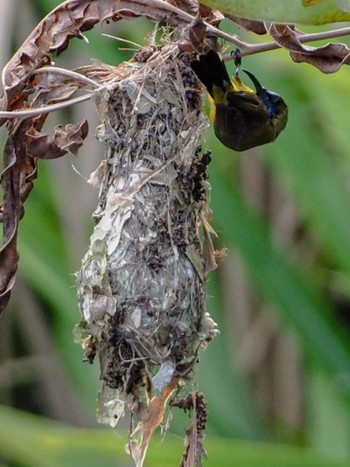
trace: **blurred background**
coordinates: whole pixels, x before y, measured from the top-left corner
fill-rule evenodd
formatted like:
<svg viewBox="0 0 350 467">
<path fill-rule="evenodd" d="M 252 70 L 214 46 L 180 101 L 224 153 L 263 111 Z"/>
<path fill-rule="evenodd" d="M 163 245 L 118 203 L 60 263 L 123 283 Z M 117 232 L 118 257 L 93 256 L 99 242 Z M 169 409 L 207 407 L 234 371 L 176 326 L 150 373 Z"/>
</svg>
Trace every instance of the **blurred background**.
<svg viewBox="0 0 350 467">
<path fill-rule="evenodd" d="M 275 143 L 240 154 L 233 153 L 214 138 L 211 127 L 204 136 L 203 147 L 212 149 L 210 176 L 213 225 L 217 233 L 216 248 L 228 250 L 217 271 L 208 276 L 208 309 L 218 323 L 221 333 L 201 356 L 196 375 L 198 389 L 204 393 L 208 402 L 207 447 L 209 454 L 208 466 L 345 466 L 350 464 L 350 122 L 349 114 L 350 70 L 344 66 L 337 74 L 325 75 L 308 65 L 293 63 L 285 51 L 273 51 L 244 59 L 244 67 L 253 72 L 266 87 L 280 93 L 289 104 L 289 123 Z M 123 447 L 127 441 L 127 423 L 114 431 L 97 425 L 95 418 L 96 396 L 99 385 L 98 365 L 82 364 L 82 349 L 74 343 L 73 328 L 80 318 L 76 302 L 75 273 L 87 248 L 93 225 L 91 217 L 97 203 L 97 191 L 87 184 L 87 179 L 103 157 L 103 148 L 94 137 L 98 120 L 92 103 L 88 102 L 50 116 L 47 126 L 89 119 L 90 136 L 78 155 L 40 163 L 38 180 L 25 206 L 26 213 L 19 230 L 20 271 L 10 303 L 0 320 L 0 466 L 128 466 L 132 464 Z M 56 59 L 56 64 L 71 69 L 96 59 L 115 66 L 132 56 L 131 46 L 100 35 L 105 32 L 143 45 L 154 26 L 143 19 L 100 26 L 85 34 L 90 42 L 73 40 L 68 50 Z M 1 69 L 38 22 L 60 2 L 56 0 L 0 0 L 0 61 Z M 177 466 L 183 450 L 182 439 L 189 419 L 176 413 L 165 440 L 153 443 L 146 466 Z M 226 31 L 237 34 L 252 42 L 266 39 L 246 33 L 231 23 L 224 23 Z M 2 127 L 0 137 L 3 145 L 7 134 Z M 302 28 L 311 32 L 318 28 Z"/>
</svg>

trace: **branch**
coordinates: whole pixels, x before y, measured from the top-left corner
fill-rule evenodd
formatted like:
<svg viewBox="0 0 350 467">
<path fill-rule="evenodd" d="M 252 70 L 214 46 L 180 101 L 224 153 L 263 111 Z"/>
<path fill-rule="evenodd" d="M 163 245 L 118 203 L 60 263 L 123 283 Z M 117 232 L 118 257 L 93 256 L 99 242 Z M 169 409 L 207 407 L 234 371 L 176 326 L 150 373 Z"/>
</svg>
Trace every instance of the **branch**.
<svg viewBox="0 0 350 467">
<path fill-rule="evenodd" d="M 80 82 L 86 85 L 92 86 L 95 89 L 100 88 L 100 84 L 84 75 L 81 74 L 74 71 L 63 68 L 51 66 L 47 66 L 34 70 L 31 74 L 31 76 L 43 74 L 57 74 L 58 77 L 63 76 L 73 81 Z"/>
<path fill-rule="evenodd" d="M 85 94 L 81 96 L 58 103 L 31 109 L 19 111 L 0 111 L 0 118 L 7 118 L 11 119 L 20 118 L 27 118 L 63 109 L 91 99 L 92 94 L 88 93 L 90 94 Z"/>
<path fill-rule="evenodd" d="M 333 30 L 307 34 L 303 33 L 297 34 L 298 40 L 302 43 L 312 42 L 315 41 L 329 39 L 338 37 L 342 37 L 350 34 L 350 27 L 344 27 L 346 28 L 335 29 Z M 278 49 L 283 47 L 274 41 L 266 43 L 254 44 L 243 42 L 241 43 L 245 45 L 241 45 L 240 56 L 242 57 L 259 53 Z M 230 54 L 228 54 L 223 57 L 225 61 L 233 60 L 234 57 Z M 230 42 L 236 43 L 235 36 L 232 36 L 232 40 Z"/>
</svg>

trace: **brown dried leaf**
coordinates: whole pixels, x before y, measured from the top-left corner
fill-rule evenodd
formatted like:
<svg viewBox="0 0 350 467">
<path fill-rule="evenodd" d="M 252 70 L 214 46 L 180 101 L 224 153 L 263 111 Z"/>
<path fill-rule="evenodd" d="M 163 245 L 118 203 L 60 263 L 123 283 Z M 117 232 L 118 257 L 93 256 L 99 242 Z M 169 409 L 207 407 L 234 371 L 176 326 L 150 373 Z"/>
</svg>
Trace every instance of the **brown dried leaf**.
<svg viewBox="0 0 350 467">
<path fill-rule="evenodd" d="M 154 21 L 166 20 L 168 24 L 181 25 L 185 24 L 168 5 L 148 0 L 71 0 L 60 5 L 42 20 L 4 68 L 2 75 L 4 94 L 1 100 L 1 108 L 11 110 L 29 107 L 26 102 L 31 92 L 40 91 L 30 106 L 35 107 L 67 99 L 80 85 L 69 79 L 48 73 L 37 75 L 30 81 L 34 71 L 50 63 L 52 55 L 60 53 L 66 49 L 72 37 L 82 38 L 82 32 L 92 28 L 96 23 L 110 20 L 115 21 L 125 18 L 129 19 L 139 16 L 144 16 Z M 10 135 L 6 148 L 3 173 L 1 181 L 4 193 L 4 203 L 1 209 L 1 219 L 3 223 L 3 239 L 0 254 L 1 275 L 0 280 L 0 312 L 6 306 L 14 283 L 18 260 L 16 241 L 18 224 L 23 214 L 23 204 L 32 189 L 32 181 L 36 176 L 37 158 L 57 158 L 69 151 L 76 154 L 88 130 L 87 123 L 56 128 L 54 136 L 42 135 L 41 129 L 48 114 L 41 115 L 18 123 L 12 120 L 9 131 Z M 8 120 L 0 119 L 0 126 Z"/>
<path fill-rule="evenodd" d="M 217 27 L 219 24 L 225 17 L 219 10 L 214 10 L 204 5 L 200 4 L 200 7 L 199 12 L 202 17 L 204 20 L 212 25 Z"/>
<path fill-rule="evenodd" d="M 82 145 L 84 140 L 88 134 L 88 123 L 86 119 L 78 125 L 72 124 L 68 124 L 63 128 L 61 124 L 55 128 L 55 139 L 58 147 L 62 148 L 66 152 L 70 152 L 76 155 L 79 149 Z"/>
<path fill-rule="evenodd" d="M 1 183 L 4 194 L 4 200 L 1 209 L 1 220 L 3 224 L 3 238 L 0 253 L 0 312 L 6 307 L 14 284 L 19 257 L 16 246 L 18 224 L 24 213 L 23 205 L 33 186 L 33 180 L 37 175 L 37 158 L 44 158 L 48 159 L 61 156 L 69 151 L 75 154 L 86 136 L 88 131 L 88 126 L 86 120 L 79 125 L 68 125 L 64 128 L 56 127 L 54 136 L 42 135 L 40 131 L 45 121 L 47 114 L 23 121 L 10 136 L 6 144 L 4 162 L 4 169 L 1 175 Z"/>
<path fill-rule="evenodd" d="M 6 142 L 4 162 L 5 168 L 1 175 L 1 183 L 4 194 L 4 201 L 1 210 L 1 220 L 3 223 L 3 238 L 0 253 L 0 312 L 6 307 L 14 284 L 18 261 L 19 257 L 16 246 L 18 222 L 23 215 L 23 202 L 27 197 L 32 187 L 32 181 L 36 176 L 36 161 L 30 157 L 24 157 L 24 145 L 20 143 L 22 142 L 20 130 L 18 139 L 14 142 L 10 139 Z"/>
<path fill-rule="evenodd" d="M 0 250 L 0 265 L 1 271 L 5 272 L 1 274 L 0 293 L 0 312 L 5 309 L 9 301 L 11 294 L 12 289 L 15 283 L 17 267 L 19 258 L 16 248 L 16 237 L 13 237 L 11 241 Z"/>
<path fill-rule="evenodd" d="M 196 0 L 168 0 L 168 4 L 169 3 L 174 6 L 192 15 L 196 15 L 198 12 L 199 8 L 198 1 Z M 210 10 L 210 7 L 206 9 Z"/>
<path fill-rule="evenodd" d="M 85 84 L 74 80 L 64 75 L 54 71 L 49 68 L 51 67 L 46 67 L 44 72 L 35 75 L 35 76 L 31 83 L 31 87 L 36 90 L 42 93 L 52 93 L 56 90 L 57 97 L 50 96 L 46 99 L 46 103 L 53 102 L 53 98 L 54 99 L 60 98 L 60 100 L 64 100 L 68 98 L 77 90 L 85 86 Z"/>
<path fill-rule="evenodd" d="M 55 127 L 53 136 L 41 133 L 32 127 L 26 132 L 26 140 L 27 154 L 42 159 L 53 159 L 58 158 L 70 152 L 76 155 L 84 140 L 88 133 L 88 124 L 85 119 L 81 124 L 77 125 L 73 124 L 68 124 L 64 127 L 61 125 Z"/>
<path fill-rule="evenodd" d="M 350 49 L 344 44 L 327 44 L 326 46 L 320 47 L 315 50 L 311 54 L 294 52 L 290 52 L 291 57 L 294 61 L 298 63 L 302 62 L 306 62 L 316 67 L 325 73 L 333 73 L 339 70 L 340 67 L 344 64 L 350 65 Z"/>
<path fill-rule="evenodd" d="M 350 64 L 350 50 L 345 44 L 328 44 L 324 46 L 318 47 L 305 46 L 299 41 L 300 34 L 289 26 L 285 25 L 277 25 L 271 24 L 267 27 L 267 31 L 276 42 L 283 47 L 289 50 L 292 60 L 299 63 L 304 62 L 308 63 L 316 67 L 321 71 L 325 73 L 332 73 L 338 71 L 343 64 Z"/>
<path fill-rule="evenodd" d="M 247 19 L 227 14 L 225 16 L 235 23 L 247 30 L 259 35 L 261 35 L 266 34 L 266 30 L 265 25 L 263 22 L 252 20 Z"/>
<path fill-rule="evenodd" d="M 140 421 L 131 436 L 129 445 L 130 453 L 137 467 L 142 467 L 145 458 L 149 443 L 154 432 L 161 423 L 163 419 L 166 406 L 169 399 L 178 385 L 179 379 L 174 377 L 164 390 L 160 398 L 154 397 L 150 400 L 147 407 L 144 407 L 140 414 Z M 137 434 L 139 438 L 139 443 L 134 439 Z"/>
<path fill-rule="evenodd" d="M 206 35 L 206 27 L 202 18 L 200 15 L 197 15 L 195 19 L 191 25 L 188 31 L 188 39 L 191 45 L 196 51 L 200 52 L 204 52 L 205 50 L 204 48 L 203 50 L 204 44 L 204 39 Z"/>
<path fill-rule="evenodd" d="M 0 312 L 6 307 L 13 287 L 19 258 L 16 246 L 18 224 L 24 212 L 23 204 L 33 187 L 33 180 L 37 174 L 37 158 L 53 158 L 62 156 L 69 151 L 76 153 L 87 133 L 88 128 L 86 121 L 79 125 L 67 125 L 65 129 L 56 128 L 54 137 L 40 134 L 40 131 L 47 117 L 47 113 L 23 121 L 17 125 L 13 122 L 9 131 L 10 135 L 6 146 L 4 158 L 4 170 L 2 174 L 1 182 L 4 194 L 4 201 L 1 210 L 1 220 L 3 224 L 3 239 L 0 251 Z M 37 84 L 41 90 L 32 103 L 33 107 L 67 99 L 79 86 L 62 82 L 56 78 L 56 84 L 51 86 L 44 80 Z"/>
<path fill-rule="evenodd" d="M 217 36 L 208 34 L 207 25 L 209 23 L 218 26 L 220 22 L 225 18 L 218 10 L 212 10 L 209 8 L 201 6 L 200 11 L 194 18 L 184 36 L 184 40 L 179 45 L 180 49 L 184 51 L 190 51 L 195 50 L 199 53 L 204 53 L 211 49 L 218 50 L 219 48 L 217 44 Z"/>
<path fill-rule="evenodd" d="M 184 20 L 176 16 L 167 6 L 159 3 L 155 0 L 71 0 L 60 5 L 45 17 L 33 31 L 5 67 L 3 71 L 2 78 L 5 95 L 3 102 L 3 107 L 10 110 L 24 98 L 22 92 L 26 85 L 26 81 L 34 70 L 50 63 L 52 55 L 57 55 L 64 51 L 68 46 L 70 39 L 74 37 L 81 38 L 83 32 L 90 29 L 98 22 L 118 21 L 124 18 L 128 19 L 140 16 L 144 16 L 158 22 L 166 20 L 167 24 L 184 25 Z"/>
</svg>

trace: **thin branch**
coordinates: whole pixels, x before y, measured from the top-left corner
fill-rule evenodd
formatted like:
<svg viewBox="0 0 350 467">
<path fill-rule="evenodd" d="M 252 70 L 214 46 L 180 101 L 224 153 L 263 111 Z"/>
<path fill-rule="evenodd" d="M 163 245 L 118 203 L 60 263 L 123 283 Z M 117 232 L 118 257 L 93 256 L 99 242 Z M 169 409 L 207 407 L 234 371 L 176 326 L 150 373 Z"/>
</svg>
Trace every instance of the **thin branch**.
<svg viewBox="0 0 350 467">
<path fill-rule="evenodd" d="M 350 34 L 350 27 L 345 27 L 343 28 L 335 29 L 333 30 L 307 34 L 303 33 L 299 36 L 298 37 L 301 43 L 302 42 L 308 42 L 327 39 L 331 38 L 342 37 Z"/>
<path fill-rule="evenodd" d="M 186 22 L 190 24 L 195 21 L 196 18 L 190 14 L 168 3 L 163 0 L 153 0 L 152 4 L 155 8 L 158 4 L 162 8 L 171 12 L 175 14 Z M 231 35 L 224 32 L 204 21 L 203 22 L 207 29 L 207 31 L 215 35 L 224 39 L 229 42 L 233 43 L 241 48 L 249 47 L 251 46 L 240 39 L 235 35 Z"/>
<path fill-rule="evenodd" d="M 204 22 L 208 32 L 224 39 L 229 42 L 233 43 L 241 49 L 241 56 L 245 56 L 280 48 L 282 47 L 275 42 L 271 42 L 262 44 L 252 44 L 242 41 L 238 36 L 229 34 L 222 31 L 208 23 Z M 329 31 L 325 31 L 318 33 L 314 33 L 306 34 L 302 33 L 297 37 L 302 43 L 344 36 L 350 34 L 350 27 L 346 27 Z M 162 8 L 176 14 L 177 16 L 190 24 L 195 21 L 195 17 L 184 11 L 162 0 L 153 0 L 154 7 L 158 5 Z M 224 57 L 224 61 L 232 60 L 233 58 L 230 54 Z"/>
<path fill-rule="evenodd" d="M 111 34 L 102 33 L 101 35 L 105 37 L 110 38 L 114 40 L 118 40 L 118 41 L 126 43 L 130 45 L 136 46 L 138 49 L 142 48 L 142 45 L 136 43 L 130 40 L 125 39 L 121 37 L 110 35 Z"/>
<path fill-rule="evenodd" d="M 56 73 L 62 76 L 66 76 L 74 81 L 78 81 L 91 86 L 96 89 L 101 86 L 93 80 L 82 74 L 66 69 L 58 67 L 51 66 L 47 66 L 35 70 L 30 74 L 32 75 L 52 73 Z"/>
<path fill-rule="evenodd" d="M 63 109 L 91 99 L 92 94 L 84 94 L 84 95 L 58 103 L 36 108 L 32 108 L 27 110 L 17 111 L 0 111 L 0 118 L 26 118 L 42 114 L 49 113 L 49 112 Z"/>
<path fill-rule="evenodd" d="M 316 33 L 309 33 L 311 34 L 302 33 L 298 34 L 298 40 L 302 43 L 310 42 L 345 36 L 350 34 L 350 27 L 346 27 L 338 29 Z M 240 54 L 242 57 L 268 51 L 275 50 L 282 47 L 278 43 L 274 42 L 269 42 L 267 43 L 253 44 L 245 43 L 240 52 Z M 227 54 L 222 58 L 226 61 L 232 60 L 234 58 L 231 54 Z"/>
</svg>

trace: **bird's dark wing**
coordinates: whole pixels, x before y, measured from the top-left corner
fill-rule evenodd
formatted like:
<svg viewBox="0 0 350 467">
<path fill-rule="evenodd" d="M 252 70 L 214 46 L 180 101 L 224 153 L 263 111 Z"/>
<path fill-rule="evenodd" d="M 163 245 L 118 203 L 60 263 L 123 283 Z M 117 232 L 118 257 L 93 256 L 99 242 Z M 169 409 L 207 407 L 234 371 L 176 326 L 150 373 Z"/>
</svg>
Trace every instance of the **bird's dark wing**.
<svg viewBox="0 0 350 467">
<path fill-rule="evenodd" d="M 224 63 L 216 51 L 211 50 L 205 54 L 200 55 L 198 60 L 194 60 L 191 64 L 193 70 L 204 85 L 209 93 L 215 100 L 214 89 L 218 88 L 222 90 L 223 94 L 228 90 L 232 88 L 232 85 Z"/>
</svg>

